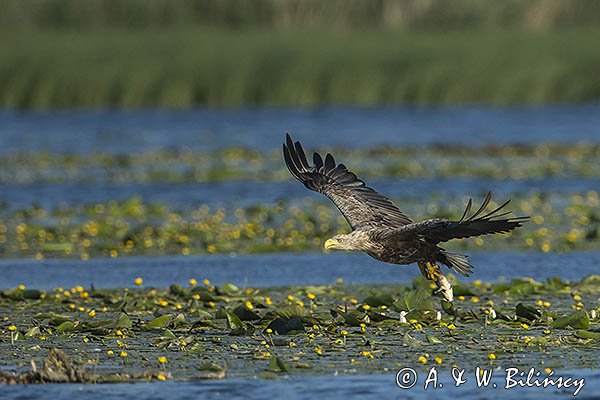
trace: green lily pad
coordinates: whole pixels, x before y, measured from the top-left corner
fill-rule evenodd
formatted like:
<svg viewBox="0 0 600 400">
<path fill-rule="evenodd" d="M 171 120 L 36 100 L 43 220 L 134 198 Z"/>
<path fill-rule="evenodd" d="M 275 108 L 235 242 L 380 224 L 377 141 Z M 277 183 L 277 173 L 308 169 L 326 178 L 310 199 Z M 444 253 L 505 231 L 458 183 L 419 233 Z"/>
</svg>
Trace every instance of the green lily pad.
<svg viewBox="0 0 600 400">
<path fill-rule="evenodd" d="M 431 292 L 428 290 L 421 289 L 419 290 L 413 290 L 408 292 L 401 296 L 398 300 L 393 303 L 394 308 L 398 311 L 404 311 L 408 312 L 418 310 L 429 310 L 433 309 L 433 304 L 431 300 Z"/>
<path fill-rule="evenodd" d="M 275 312 L 277 315 L 287 319 L 291 319 L 293 317 L 298 317 L 302 318 L 311 316 L 310 312 L 306 308 L 295 305 L 291 306 L 286 306 L 278 308 Z"/>
<path fill-rule="evenodd" d="M 173 318 L 174 317 L 170 314 L 166 314 L 156 318 L 150 321 L 146 326 L 147 328 L 152 329 L 159 329 L 166 328 L 171 322 Z"/>
<path fill-rule="evenodd" d="M 239 305 L 241 306 L 236 307 L 233 311 L 234 314 L 239 317 L 240 320 L 245 321 L 250 321 L 259 320 L 261 317 L 255 312 L 249 309 L 244 305 Z"/>
<path fill-rule="evenodd" d="M 538 310 L 534 307 L 527 305 L 523 305 L 522 303 L 518 303 L 516 306 L 516 315 L 519 317 L 526 319 L 530 321 L 537 321 L 541 319 L 541 314 L 539 310 Z"/>
<path fill-rule="evenodd" d="M 230 295 L 235 294 L 240 292 L 240 288 L 235 285 L 231 283 L 224 283 L 223 285 L 219 287 L 219 291 L 227 295 Z"/>
<path fill-rule="evenodd" d="M 125 328 L 130 329 L 132 328 L 132 324 L 131 320 L 127 314 L 123 313 L 121 313 L 118 318 L 115 324 L 115 328 Z"/>
<path fill-rule="evenodd" d="M 551 277 L 549 278 L 548 278 L 544 286 L 545 289 L 551 291 L 555 292 L 564 289 L 567 284 L 559 277 Z"/>
<path fill-rule="evenodd" d="M 56 327 L 56 331 L 61 332 L 65 332 L 72 331 L 76 330 L 76 324 L 70 321 L 65 321 Z"/>
<path fill-rule="evenodd" d="M 40 335 L 40 329 L 38 326 L 34 326 L 34 327 L 29 328 L 25 334 L 23 335 L 28 338 L 34 337 Z"/>
<path fill-rule="evenodd" d="M 596 331 L 586 330 L 577 330 L 574 334 L 579 338 L 585 339 L 600 340 L 600 332 Z"/>
<path fill-rule="evenodd" d="M 288 372 L 290 370 L 289 369 L 286 364 L 280 357 L 272 355 L 270 359 L 270 362 L 268 367 L 267 368 L 268 371 L 280 373 Z"/>
<path fill-rule="evenodd" d="M 576 329 L 589 329 L 590 323 L 589 316 L 585 310 L 581 310 L 566 316 L 558 319 L 553 323 L 553 327 L 557 328 L 562 329 L 569 327 Z"/>
<path fill-rule="evenodd" d="M 370 320 L 369 315 L 365 313 L 357 310 L 355 310 L 349 313 L 343 314 L 345 324 L 349 326 L 359 326 L 362 324 L 369 324 Z"/>
<path fill-rule="evenodd" d="M 278 317 L 270 322 L 268 326 L 264 329 L 270 329 L 274 332 L 281 335 L 294 334 L 299 332 L 303 332 L 305 329 L 301 318 L 297 317 L 293 317 L 290 319 L 286 319 L 282 317 Z"/>
</svg>

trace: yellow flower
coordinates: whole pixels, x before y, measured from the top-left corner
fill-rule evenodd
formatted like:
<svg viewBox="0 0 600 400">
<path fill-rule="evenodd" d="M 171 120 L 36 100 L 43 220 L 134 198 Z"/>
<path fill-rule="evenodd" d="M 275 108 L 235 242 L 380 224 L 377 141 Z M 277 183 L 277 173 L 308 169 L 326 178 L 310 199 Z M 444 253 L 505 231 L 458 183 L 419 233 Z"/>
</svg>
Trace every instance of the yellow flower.
<svg viewBox="0 0 600 400">
<path fill-rule="evenodd" d="M 194 294 L 193 297 L 195 300 L 200 300 L 201 297 L 200 294 Z"/>
<path fill-rule="evenodd" d="M 488 359 L 490 360 L 494 360 L 496 359 L 496 355 L 494 353 L 490 353 L 489 355 L 488 353 Z"/>
<path fill-rule="evenodd" d="M 136 279 L 135 277 L 134 284 L 137 285 L 138 285 L 138 286 L 143 284 L 143 279 L 141 277 L 137 277 Z"/>
<path fill-rule="evenodd" d="M 165 356 L 159 356 L 157 359 L 160 364 L 164 364 L 168 363 L 167 357 Z"/>
<path fill-rule="evenodd" d="M 373 354 L 369 351 L 367 350 L 365 350 L 361 352 L 361 356 L 362 355 L 366 357 L 371 358 L 371 359 L 374 358 Z"/>
<path fill-rule="evenodd" d="M 473 282 L 473 286 L 477 287 L 481 286 L 482 282 L 481 280 L 477 280 Z"/>
<path fill-rule="evenodd" d="M 166 307 L 168 305 L 168 301 L 167 301 L 163 299 L 162 299 L 159 301 L 159 305 L 163 307 Z"/>
<path fill-rule="evenodd" d="M 347 330 L 341 330 L 341 335 L 345 336 L 349 333 L 348 332 Z"/>
<path fill-rule="evenodd" d="M 443 364 L 442 363 L 442 359 L 440 357 L 436 357 L 435 360 L 435 362 L 439 365 Z"/>
<path fill-rule="evenodd" d="M 462 301 L 465 300 L 465 296 L 462 295 L 457 297 L 459 301 L 460 300 Z"/>
<path fill-rule="evenodd" d="M 576 295 L 572 295 L 574 296 L 572 297 L 574 301 L 578 302 L 582 300 L 582 297 L 578 294 L 574 294 Z"/>
<path fill-rule="evenodd" d="M 541 250 L 545 253 L 549 252 L 551 248 L 550 243 L 546 241 L 541 245 Z"/>
<path fill-rule="evenodd" d="M 322 348 L 318 347 L 317 348 L 316 346 L 314 350 L 316 354 L 321 355 L 323 354 L 323 352 Z"/>
<path fill-rule="evenodd" d="M 525 323 L 523 323 L 521 324 L 522 328 L 527 329 L 529 328 L 529 325 Z"/>
<path fill-rule="evenodd" d="M 421 356 L 418 358 L 418 362 L 422 364 L 426 364 L 427 362 L 427 358 L 423 356 Z"/>
<path fill-rule="evenodd" d="M 272 301 L 270 297 L 265 297 L 265 303 L 268 305 L 272 305 Z"/>
<path fill-rule="evenodd" d="M 250 310 L 254 308 L 252 302 L 249 300 L 248 299 L 245 303 L 246 308 Z"/>
<path fill-rule="evenodd" d="M 24 284 L 20 284 L 18 287 L 18 289 L 22 291 L 26 289 L 26 288 Z"/>
<path fill-rule="evenodd" d="M 198 284 L 197 283 L 196 279 L 192 278 L 190 278 L 189 281 L 188 280 L 190 286 L 194 286 Z"/>
<path fill-rule="evenodd" d="M 294 296 L 290 294 L 288 294 L 287 299 L 289 301 L 294 301 Z"/>
<path fill-rule="evenodd" d="M 14 325 L 10 325 L 8 328 L 9 331 L 13 332 L 17 330 L 17 327 Z"/>
<path fill-rule="evenodd" d="M 307 293 L 307 297 L 311 300 L 313 300 L 317 297 L 312 293 Z"/>
<path fill-rule="evenodd" d="M 365 304 L 361 307 L 365 310 L 369 310 L 370 308 L 371 307 L 367 304 Z"/>
<path fill-rule="evenodd" d="M 273 331 L 271 328 L 267 328 L 266 331 L 266 333 L 270 334 L 274 332 Z"/>
<path fill-rule="evenodd" d="M 474 295 L 471 299 L 471 300 L 473 303 L 477 303 L 479 302 L 479 298 L 475 296 Z"/>
<path fill-rule="evenodd" d="M 109 355 L 113 355 L 114 353 L 114 351 L 112 350 L 108 350 L 107 353 Z"/>
<path fill-rule="evenodd" d="M 119 355 L 120 355 L 120 357 L 126 358 L 128 355 L 126 351 L 121 351 Z"/>
<path fill-rule="evenodd" d="M 451 330 L 456 328 L 456 326 L 452 323 L 451 323 L 447 325 L 447 328 Z"/>
<path fill-rule="evenodd" d="M 96 311 L 92 309 L 92 311 L 91 309 L 88 313 L 88 316 L 93 318 L 96 314 Z"/>
<path fill-rule="evenodd" d="M 160 373 L 157 375 L 157 379 L 161 381 L 165 381 L 167 380 L 166 376 L 162 373 Z"/>
<path fill-rule="evenodd" d="M 554 371 L 552 369 L 547 367 L 544 371 L 548 374 L 549 374 Z"/>
</svg>

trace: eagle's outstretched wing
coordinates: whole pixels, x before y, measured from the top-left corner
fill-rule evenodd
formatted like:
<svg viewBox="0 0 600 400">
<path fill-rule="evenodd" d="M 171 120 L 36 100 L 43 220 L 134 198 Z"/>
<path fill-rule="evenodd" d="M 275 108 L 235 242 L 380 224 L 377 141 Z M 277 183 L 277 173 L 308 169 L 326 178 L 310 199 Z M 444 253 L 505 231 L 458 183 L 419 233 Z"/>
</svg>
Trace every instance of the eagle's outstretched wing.
<svg viewBox="0 0 600 400">
<path fill-rule="evenodd" d="M 327 154 L 324 161 L 318 153 L 314 153 L 313 159 L 314 165 L 309 165 L 304 151 L 299 141 L 294 143 L 288 133 L 283 148 L 283 153 L 286 164 L 291 174 L 309 189 L 323 194 L 330 198 L 341 212 L 353 229 L 370 226 L 379 227 L 395 228 L 412 223 L 411 219 L 403 213 L 388 199 L 367 186 L 342 164 L 336 164 L 332 154 Z"/>
<path fill-rule="evenodd" d="M 487 196 L 478 210 L 472 215 L 468 217 L 473 201 L 469 199 L 467 206 L 460 220 L 456 221 L 452 221 L 444 219 L 432 219 L 403 226 L 393 230 L 389 230 L 381 233 L 382 237 L 390 238 L 393 237 L 401 240 L 411 238 L 411 239 L 420 238 L 430 243 L 435 244 L 453 239 L 457 239 L 477 236 L 495 233 L 506 233 L 520 226 L 530 217 L 516 217 L 502 218 L 511 212 L 505 212 L 499 213 L 510 201 L 509 199 L 504 203 L 490 212 L 481 215 L 491 201 L 491 192 L 488 192 Z"/>
</svg>

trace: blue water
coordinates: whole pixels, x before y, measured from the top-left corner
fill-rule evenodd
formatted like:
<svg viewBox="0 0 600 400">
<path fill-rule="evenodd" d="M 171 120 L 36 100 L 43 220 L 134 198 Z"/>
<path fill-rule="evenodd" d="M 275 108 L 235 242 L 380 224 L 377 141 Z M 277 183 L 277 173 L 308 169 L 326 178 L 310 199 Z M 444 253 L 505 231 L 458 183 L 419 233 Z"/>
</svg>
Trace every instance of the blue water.
<svg viewBox="0 0 600 400">
<path fill-rule="evenodd" d="M 99 288 L 132 286 L 135 277 L 143 277 L 145 286 L 165 287 L 173 283 L 187 285 L 188 278 L 207 279 L 217 285 L 229 282 L 242 286 L 322 285 L 334 283 L 339 276 L 348 284 L 375 284 L 410 283 L 414 277 L 419 275 L 417 265 L 403 266 L 382 263 L 361 253 L 333 252 L 328 254 L 323 253 L 244 255 L 229 256 L 222 255 L 154 257 L 126 257 L 117 259 L 67 260 L 0 260 L 1 288 L 15 287 L 22 283 L 31 288 L 47 289 L 91 284 Z M 483 280 L 496 282 L 501 274 L 507 277 L 532 277 L 538 280 L 554 276 L 570 280 L 580 279 L 590 274 L 600 274 L 600 252 L 576 252 L 562 253 L 519 252 L 515 253 L 473 253 L 470 259 L 476 267 L 473 275 L 468 278 L 460 277 L 461 281 Z"/>
<path fill-rule="evenodd" d="M 395 370 L 384 374 L 370 375 L 288 376 L 284 376 L 277 380 L 249 379 L 236 379 L 217 381 L 177 382 L 102 385 L 37 385 L 0 387 L 0 397 L 4 400 L 20 400 L 36 398 L 71 399 L 85 398 L 94 400 L 135 398 L 149 400 L 171 399 L 175 400 L 218 399 L 281 399 L 284 395 L 287 400 L 306 399 L 347 399 L 354 398 L 363 400 L 374 399 L 432 399 L 456 396 L 462 400 L 499 398 L 506 399 L 561 399 L 565 398 L 588 399 L 597 399 L 600 391 L 600 373 L 593 370 L 584 369 L 571 371 L 557 371 L 556 374 L 565 378 L 584 379 L 585 384 L 576 397 L 573 398 L 574 388 L 561 388 L 513 387 L 505 390 L 505 372 L 501 370 L 495 371 L 488 386 L 479 388 L 474 381 L 473 371 L 466 371 L 469 381 L 456 387 L 448 371 L 440 371 L 438 381 L 443 387 L 424 389 L 424 373 L 422 373 L 417 384 L 409 389 L 400 389 L 395 382 Z"/>
<path fill-rule="evenodd" d="M 120 201 L 138 197 L 149 203 L 155 202 L 165 204 L 180 210 L 194 209 L 203 204 L 213 207 L 240 207 L 259 204 L 273 204 L 282 200 L 324 199 L 319 196 L 309 192 L 301 185 L 291 179 L 284 182 L 263 182 L 229 181 L 210 183 L 131 183 L 125 184 L 105 183 L 81 183 L 20 185 L 10 184 L 1 186 L 0 202 L 11 208 L 22 208 L 36 205 L 48 209 L 64 206 L 99 203 L 115 200 Z M 600 179 L 546 178 L 537 179 L 511 180 L 493 180 L 486 178 L 445 178 L 423 179 L 373 179 L 368 181 L 369 185 L 392 199 L 419 198 L 429 198 L 433 195 L 443 195 L 445 199 L 484 196 L 488 190 L 492 190 L 496 199 L 535 191 L 566 195 L 574 193 L 583 193 L 600 188 Z M 449 200 L 461 205 L 464 200 Z"/>
<path fill-rule="evenodd" d="M 252 108 L 214 109 L 200 108 L 182 111 L 156 109 L 132 111 L 110 110 L 72 110 L 44 112 L 0 110 L 0 153 L 46 151 L 60 153 L 76 153 L 83 154 L 95 152 L 126 153 L 170 149 L 198 149 L 209 150 L 232 146 L 241 146 L 258 149 L 270 149 L 279 148 L 284 132 L 288 131 L 308 142 L 325 146 L 361 147 L 387 144 L 396 145 L 465 144 L 469 145 L 549 142 L 597 142 L 600 138 L 600 103 L 571 105 L 527 106 L 498 108 L 479 106 L 434 107 L 320 108 Z"/>
</svg>

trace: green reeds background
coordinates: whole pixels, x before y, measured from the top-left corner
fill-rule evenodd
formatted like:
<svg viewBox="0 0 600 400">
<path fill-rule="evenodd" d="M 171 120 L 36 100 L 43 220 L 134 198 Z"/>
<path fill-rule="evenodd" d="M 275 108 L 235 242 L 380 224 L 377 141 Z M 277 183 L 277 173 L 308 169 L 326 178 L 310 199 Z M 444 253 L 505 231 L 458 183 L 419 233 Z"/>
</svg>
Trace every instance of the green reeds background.
<svg viewBox="0 0 600 400">
<path fill-rule="evenodd" d="M 0 21 L 0 107 L 37 108 L 84 106 L 134 107 L 155 106 L 182 107 L 197 105 L 224 106 L 246 105 L 395 104 L 445 104 L 482 102 L 495 104 L 594 101 L 600 97 L 600 53 L 597 49 L 600 32 L 600 3 L 581 1 L 440 2 L 436 1 L 255 1 L 127 1 L 93 0 L 82 2 L 65 0 L 23 1 L 4 0 Z"/>
</svg>

